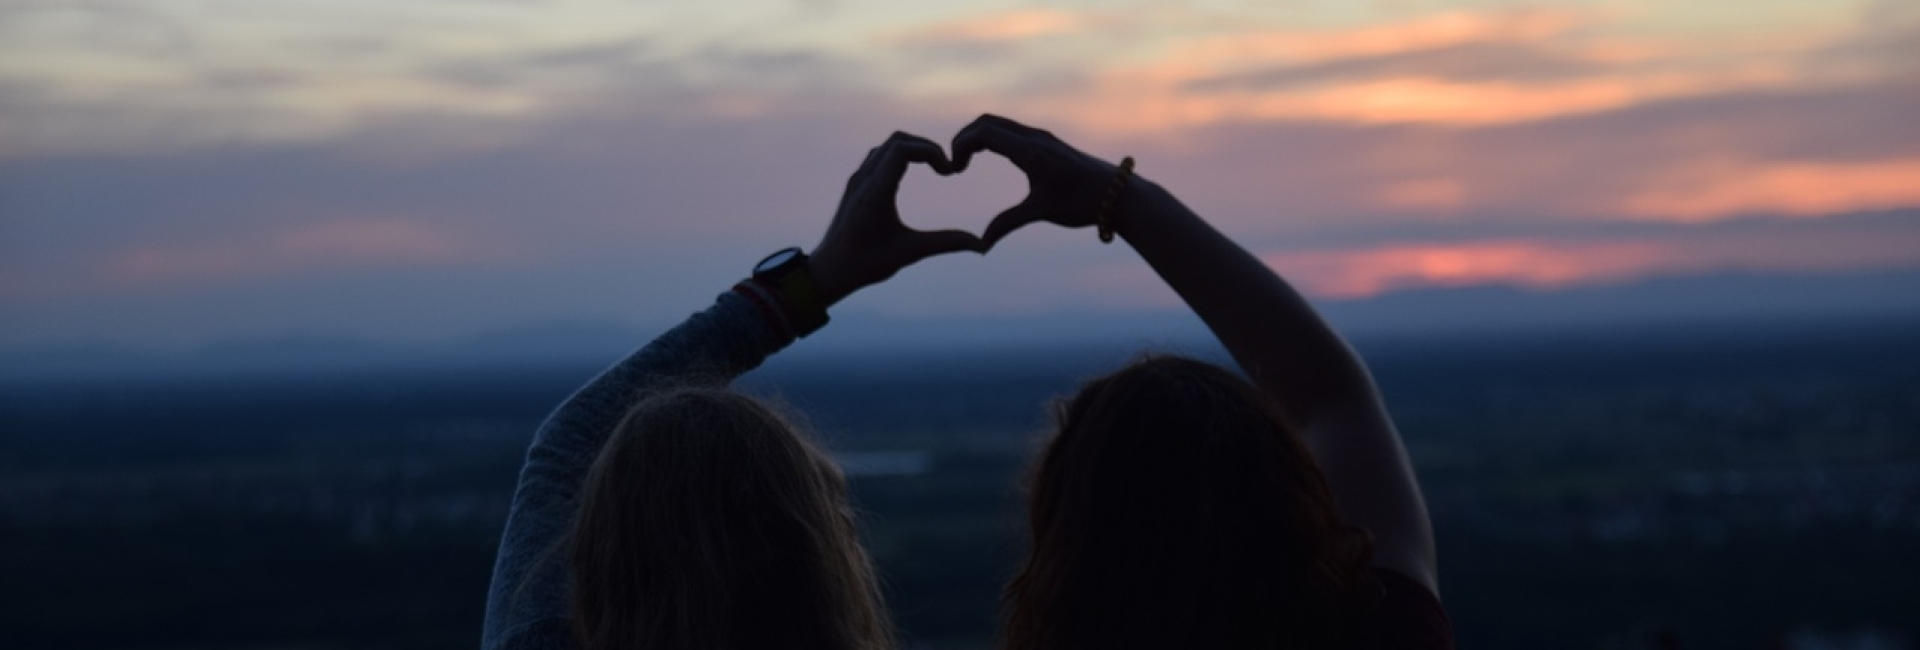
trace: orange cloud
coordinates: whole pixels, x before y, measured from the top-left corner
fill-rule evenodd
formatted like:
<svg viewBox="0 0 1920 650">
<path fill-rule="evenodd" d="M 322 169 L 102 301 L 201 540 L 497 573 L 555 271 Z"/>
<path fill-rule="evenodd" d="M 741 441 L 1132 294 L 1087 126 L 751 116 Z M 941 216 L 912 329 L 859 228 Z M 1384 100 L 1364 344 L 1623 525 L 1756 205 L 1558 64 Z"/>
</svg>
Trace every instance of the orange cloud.
<svg viewBox="0 0 1920 650">
<path fill-rule="evenodd" d="M 1621 202 L 1618 209 L 1635 216 L 1686 221 L 1706 221 L 1744 213 L 1759 212 L 1798 215 L 1814 215 L 1920 205 L 1920 159 L 1850 163 L 1762 163 L 1742 165 L 1716 164 L 1684 171 L 1656 180 L 1661 186 L 1630 195 Z"/>
<path fill-rule="evenodd" d="M 1336 30 L 1309 31 L 1293 30 L 1264 30 L 1202 40 L 1173 52 L 1169 58 L 1190 64 L 1207 63 L 1211 67 L 1258 62 L 1306 63 L 1339 58 L 1382 55 L 1470 43 L 1496 41 L 1542 41 L 1592 21 L 1583 11 L 1537 9 L 1521 11 L 1485 12 L 1452 12 L 1388 24 Z"/>
<path fill-rule="evenodd" d="M 103 278 L 111 284 L 140 286 L 180 281 L 224 280 L 311 270 L 414 266 L 499 257 L 499 247 L 482 244 L 464 236 L 416 221 L 386 218 L 353 218 L 304 223 L 283 231 L 256 236 L 180 245 L 148 245 L 126 250 L 107 261 L 102 268 Z"/>
<path fill-rule="evenodd" d="M 994 43 L 1060 35 L 1083 29 L 1095 22 L 1090 14 L 1054 9 L 1035 8 L 1015 10 L 992 14 L 976 18 L 934 25 L 906 32 L 886 40 L 906 44 L 951 44 Z"/>
<path fill-rule="evenodd" d="M 1798 59 L 1831 43 L 1801 32 L 1724 38 L 1703 46 L 1689 35 L 1630 34 L 1630 26 L 1594 10 L 1460 12 L 1341 30 L 1262 30 L 1233 34 L 1208 33 L 1171 44 L 1149 58 L 1121 59 L 1098 70 L 1089 83 L 1062 95 L 1032 99 L 1033 109 L 1053 119 L 1113 132 L 1162 133 L 1232 121 L 1312 120 L 1369 124 L 1414 123 L 1466 126 L 1501 124 L 1599 112 L 1674 98 L 1860 80 L 1860 73 L 1840 66 L 1808 66 Z M 1484 78 L 1448 72 L 1463 65 L 1488 72 Z M 1511 47 L 1462 52 L 1473 45 Z M 1288 73 L 1311 72 L 1292 79 Z"/>
<path fill-rule="evenodd" d="M 1217 76 L 1218 72 L 1194 70 L 1117 70 L 1099 79 L 1087 95 L 1053 98 L 1039 102 L 1037 109 L 1095 129 L 1126 132 L 1164 132 L 1231 121 L 1318 120 L 1367 124 L 1418 123 L 1464 126 L 1501 124 L 1605 111 L 1662 99 L 1775 86 L 1792 81 L 1792 67 L 1779 62 L 1753 61 L 1709 70 L 1615 71 L 1579 79 L 1526 83 L 1506 81 L 1462 81 L 1415 77 L 1335 81 L 1298 88 L 1196 90 L 1190 84 Z"/>
</svg>

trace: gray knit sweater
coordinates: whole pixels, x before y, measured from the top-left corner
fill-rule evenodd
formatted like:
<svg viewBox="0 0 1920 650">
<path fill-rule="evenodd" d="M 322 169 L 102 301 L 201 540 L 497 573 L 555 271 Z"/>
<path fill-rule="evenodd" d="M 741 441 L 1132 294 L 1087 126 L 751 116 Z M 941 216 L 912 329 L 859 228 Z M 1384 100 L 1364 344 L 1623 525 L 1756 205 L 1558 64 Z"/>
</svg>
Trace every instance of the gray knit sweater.
<svg viewBox="0 0 1920 650">
<path fill-rule="evenodd" d="M 572 526 L 584 477 L 610 432 L 635 402 L 662 386 L 687 386 L 689 382 L 728 383 L 792 341 L 778 326 L 768 320 L 749 299 L 732 292 L 721 295 L 713 306 L 695 315 L 605 371 L 565 400 L 536 431 L 522 468 L 492 574 L 481 641 L 482 649 L 576 649 L 568 623 L 569 585 L 564 538 Z"/>
</svg>

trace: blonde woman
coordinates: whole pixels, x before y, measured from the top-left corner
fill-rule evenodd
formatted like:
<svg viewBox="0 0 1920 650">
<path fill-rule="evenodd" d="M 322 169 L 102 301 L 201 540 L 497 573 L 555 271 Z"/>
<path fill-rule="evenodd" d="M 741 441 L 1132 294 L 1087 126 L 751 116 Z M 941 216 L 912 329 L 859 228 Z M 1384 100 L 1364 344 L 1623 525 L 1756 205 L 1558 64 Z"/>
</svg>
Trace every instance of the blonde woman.
<svg viewBox="0 0 1920 650">
<path fill-rule="evenodd" d="M 849 181 L 835 217 L 811 256 L 795 248 L 776 253 L 707 308 L 602 373 L 560 405 L 536 433 L 522 470 L 492 577 L 482 640 L 482 648 L 702 650 L 752 649 L 879 650 L 894 641 L 868 558 L 860 546 L 847 505 L 846 483 L 836 468 L 788 423 L 754 400 L 726 390 L 727 383 L 795 340 L 827 324 L 826 308 L 848 295 L 930 255 L 982 249 L 978 237 L 959 231 L 919 232 L 902 225 L 894 199 L 909 164 L 924 163 L 943 175 L 953 168 L 937 143 L 898 132 L 870 154 Z"/>
</svg>

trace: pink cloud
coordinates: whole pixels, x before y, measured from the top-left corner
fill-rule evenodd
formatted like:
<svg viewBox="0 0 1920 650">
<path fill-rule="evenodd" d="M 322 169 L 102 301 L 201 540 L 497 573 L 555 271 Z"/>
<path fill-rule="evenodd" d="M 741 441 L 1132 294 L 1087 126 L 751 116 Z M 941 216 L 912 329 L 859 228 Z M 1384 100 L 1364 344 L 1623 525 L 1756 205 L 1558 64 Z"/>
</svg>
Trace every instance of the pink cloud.
<svg viewBox="0 0 1920 650">
<path fill-rule="evenodd" d="M 1679 233 L 1671 237 L 1597 241 L 1503 238 L 1451 243 L 1409 243 L 1320 250 L 1274 252 L 1262 256 L 1263 261 L 1311 295 L 1330 298 L 1365 298 L 1402 289 L 1502 285 L 1548 290 L 1632 281 L 1654 277 L 1723 272 L 1844 272 L 1920 266 L 1920 243 L 1911 232 L 1887 233 L 1841 229 L 1788 235 L 1780 232 L 1735 234 Z"/>
<path fill-rule="evenodd" d="M 501 247 L 433 224 L 401 218 L 337 218 L 300 223 L 281 230 L 230 237 L 213 241 L 140 245 L 114 254 L 100 266 L 100 276 L 112 285 L 143 286 L 181 282 L 221 281 L 313 271 L 422 267 L 498 259 L 507 252 Z"/>
<path fill-rule="evenodd" d="M 1315 296 L 1359 299 L 1399 289 L 1422 287 L 1456 287 L 1491 284 L 1507 284 L 1547 289 L 1621 279 L 1644 273 L 1667 258 L 1667 250 L 1655 241 L 1586 244 L 1512 240 L 1498 240 L 1452 244 L 1403 244 L 1359 249 L 1268 254 L 1262 260 Z"/>
<path fill-rule="evenodd" d="M 1635 216 L 1686 221 L 1704 221 L 1741 213 L 1763 212 L 1808 216 L 1860 210 L 1881 209 L 1920 204 L 1920 159 L 1859 162 L 1781 162 L 1759 161 L 1740 164 L 1710 163 L 1684 167 L 1619 200 L 1617 210 Z"/>
</svg>

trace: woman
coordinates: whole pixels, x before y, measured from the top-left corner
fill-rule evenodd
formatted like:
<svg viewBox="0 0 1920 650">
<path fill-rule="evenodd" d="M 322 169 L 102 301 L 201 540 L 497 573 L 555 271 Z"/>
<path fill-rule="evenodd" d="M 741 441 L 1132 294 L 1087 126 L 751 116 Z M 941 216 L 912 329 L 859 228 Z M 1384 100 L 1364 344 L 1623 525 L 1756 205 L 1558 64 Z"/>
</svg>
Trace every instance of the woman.
<svg viewBox="0 0 1920 650">
<path fill-rule="evenodd" d="M 1158 186 L 1131 174 L 1131 158 L 1118 167 L 1077 151 L 1047 132 L 987 114 L 960 131 L 951 145 L 957 172 L 980 150 L 1003 154 L 1029 177 L 1030 195 L 995 218 L 983 236 L 989 245 L 1037 220 L 1073 228 L 1098 226 L 1102 241 L 1121 236 L 1206 323 L 1252 381 L 1189 359 L 1151 358 L 1089 384 L 1060 408 L 1057 433 L 1046 446 L 1029 481 L 1030 546 L 1024 566 L 1005 591 L 1004 645 L 1011 650 L 1162 648 L 1451 648 L 1451 630 L 1437 597 L 1434 542 L 1424 504 L 1406 452 L 1362 361 L 1285 281 Z"/>
<path fill-rule="evenodd" d="M 607 370 L 566 400 L 537 431 L 521 473 L 493 574 L 482 638 L 482 648 L 808 649 L 861 650 L 891 647 L 893 641 L 868 562 L 848 514 L 845 481 L 830 463 L 783 421 L 755 401 L 724 390 L 727 382 L 826 322 L 826 309 L 850 293 L 935 254 L 982 249 L 979 238 L 961 231 L 919 232 L 903 226 L 893 199 L 909 163 L 926 163 L 942 175 L 953 171 L 938 143 L 898 133 L 872 151 L 850 180 L 834 219 L 810 258 L 793 248 L 777 253 L 714 304 Z"/>
</svg>

